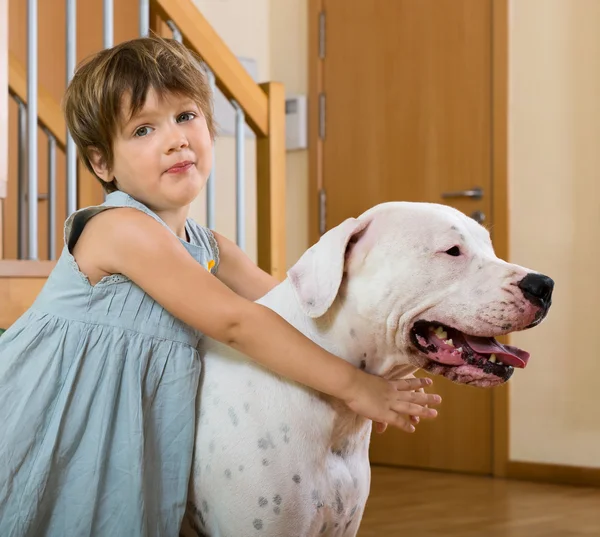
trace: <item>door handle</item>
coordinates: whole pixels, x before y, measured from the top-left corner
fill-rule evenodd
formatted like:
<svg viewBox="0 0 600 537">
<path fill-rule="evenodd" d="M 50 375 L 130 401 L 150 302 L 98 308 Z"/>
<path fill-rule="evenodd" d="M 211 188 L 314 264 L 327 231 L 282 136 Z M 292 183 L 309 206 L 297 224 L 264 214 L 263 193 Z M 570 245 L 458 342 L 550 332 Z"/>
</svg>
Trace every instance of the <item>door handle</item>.
<svg viewBox="0 0 600 537">
<path fill-rule="evenodd" d="M 483 196 L 483 189 L 479 187 L 475 187 L 475 188 L 467 190 L 457 191 L 442 193 L 442 198 L 456 198 L 463 197 L 475 199 L 481 199 Z"/>
</svg>

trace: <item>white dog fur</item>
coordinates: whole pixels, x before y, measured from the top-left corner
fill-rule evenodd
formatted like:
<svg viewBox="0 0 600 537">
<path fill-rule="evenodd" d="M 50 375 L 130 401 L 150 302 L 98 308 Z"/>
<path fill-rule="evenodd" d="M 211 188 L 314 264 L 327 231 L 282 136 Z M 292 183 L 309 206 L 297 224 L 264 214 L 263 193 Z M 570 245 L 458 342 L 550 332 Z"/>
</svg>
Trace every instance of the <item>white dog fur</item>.
<svg viewBox="0 0 600 537">
<path fill-rule="evenodd" d="M 473 367 L 447 367 L 431 361 L 411 341 L 411 329 L 417 320 L 435 321 L 475 336 L 495 336 L 536 325 L 546 313 L 522 295 L 517 284 L 531 271 L 496 258 L 487 230 L 460 212 L 444 205 L 398 202 L 378 205 L 356 219 L 349 219 L 325 234 L 288 273 L 288 278 L 260 301 L 322 347 L 373 374 L 402 379 L 422 367 L 461 383 L 492 386 L 507 380 L 473 371 Z M 289 537 L 356 536 L 370 488 L 369 445 L 372 422 L 356 415 L 342 403 L 272 374 L 224 345 L 208 341 L 200 396 L 196 443 L 188 507 L 182 535 L 220 537 Z M 460 255 L 447 255 L 452 247 L 460 248 Z"/>
</svg>

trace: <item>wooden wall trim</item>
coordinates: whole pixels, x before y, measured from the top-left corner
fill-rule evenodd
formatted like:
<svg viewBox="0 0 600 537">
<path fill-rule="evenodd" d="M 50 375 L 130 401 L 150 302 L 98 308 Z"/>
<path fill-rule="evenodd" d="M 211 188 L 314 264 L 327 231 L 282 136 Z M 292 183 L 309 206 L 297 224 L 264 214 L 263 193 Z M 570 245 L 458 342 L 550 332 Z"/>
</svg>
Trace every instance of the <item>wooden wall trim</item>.
<svg viewBox="0 0 600 537">
<path fill-rule="evenodd" d="M 286 161 L 285 134 L 285 91 L 282 83 L 269 82 L 259 85 L 268 98 L 269 112 L 268 129 L 269 137 L 257 137 L 256 151 L 257 159 L 257 234 L 258 240 L 257 249 L 258 265 L 264 270 L 281 281 L 286 277 Z"/>
<path fill-rule="evenodd" d="M 8 173 L 8 140 L 9 128 L 8 83 L 8 11 L 8 0 L 0 0 L 0 200 L 6 197 L 7 193 Z M 1 200 L 0 203 L 0 260 L 2 257 L 2 223 Z"/>
<path fill-rule="evenodd" d="M 45 277 L 34 277 L 6 278 L 0 277 L 0 309 L 0 328 L 5 329 L 9 328 L 31 305 L 35 300 L 46 281 Z"/>
<path fill-rule="evenodd" d="M 308 87 L 309 91 L 308 104 L 308 164 L 309 168 L 308 193 L 308 236 L 310 245 L 316 243 L 319 238 L 319 192 L 323 185 L 322 178 L 322 147 L 323 143 L 319 136 L 319 96 L 323 89 L 323 63 L 319 58 L 319 15 L 323 8 L 323 0 L 309 0 L 308 13 Z"/>
<path fill-rule="evenodd" d="M 508 461 L 507 466 L 506 477 L 513 479 L 546 483 L 579 486 L 600 487 L 600 468 L 591 468 L 551 464 Z"/>
<path fill-rule="evenodd" d="M 509 27 L 509 0 L 492 0 L 492 162 L 492 220 L 493 224 L 492 237 L 496 254 L 501 258 L 510 260 L 509 233 L 509 204 L 508 191 L 509 187 L 508 168 L 508 119 Z M 492 423 L 493 475 L 500 477 L 505 477 L 509 458 L 509 386 L 505 385 L 494 389 L 492 399 L 493 425 Z M 502 338 L 504 343 L 508 343 L 510 338 Z"/>
<path fill-rule="evenodd" d="M 7 196 L 8 176 L 9 169 L 8 158 L 9 111 L 8 102 L 8 45 L 8 0 L 0 0 L 0 112 L 0 261 L 4 256 L 4 215 L 3 217 L 4 200 Z"/>
</svg>

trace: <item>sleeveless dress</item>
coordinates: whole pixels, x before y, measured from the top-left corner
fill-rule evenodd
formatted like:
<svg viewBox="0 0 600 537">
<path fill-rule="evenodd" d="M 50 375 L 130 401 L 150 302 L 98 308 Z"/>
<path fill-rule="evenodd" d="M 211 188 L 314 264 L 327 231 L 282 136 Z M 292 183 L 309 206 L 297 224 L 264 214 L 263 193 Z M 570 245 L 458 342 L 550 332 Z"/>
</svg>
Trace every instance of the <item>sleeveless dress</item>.
<svg viewBox="0 0 600 537">
<path fill-rule="evenodd" d="M 171 315 L 134 283 L 122 275 L 109 275 L 93 286 L 79 270 L 71 252 L 88 219 L 100 212 L 115 207 L 133 207 L 164 223 L 155 213 L 123 192 L 109 193 L 104 204 L 76 211 L 65 223 L 65 248 L 35 303 L 0 337 L 0 536 L 102 537 L 177 536 L 184 515 L 191 468 L 196 421 L 195 400 L 202 366 L 201 345 L 203 335 Z M 220 258 L 213 233 L 188 218 L 186 225 L 189 242 L 180 239 L 190 254 L 209 271 L 216 272 Z"/>
</svg>

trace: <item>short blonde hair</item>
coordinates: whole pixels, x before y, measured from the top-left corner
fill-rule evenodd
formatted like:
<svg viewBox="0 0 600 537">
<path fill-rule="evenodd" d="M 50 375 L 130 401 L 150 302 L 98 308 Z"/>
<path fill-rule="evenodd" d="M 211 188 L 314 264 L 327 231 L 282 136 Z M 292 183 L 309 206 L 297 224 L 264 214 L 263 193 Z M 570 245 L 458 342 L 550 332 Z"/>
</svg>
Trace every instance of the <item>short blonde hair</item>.
<svg viewBox="0 0 600 537">
<path fill-rule="evenodd" d="M 143 107 L 149 90 L 153 89 L 161 96 L 171 93 L 190 98 L 195 102 L 205 117 L 210 136 L 214 139 L 215 129 L 212 107 L 212 92 L 205 73 L 200 67 L 200 59 L 191 51 L 175 40 L 151 36 L 127 41 L 97 53 L 80 64 L 68 86 L 63 101 L 63 106 L 67 127 L 78 149 L 79 156 L 91 173 L 95 175 L 88 154 L 90 148 L 95 146 L 110 169 L 113 164 L 113 141 L 123 119 L 123 98 L 129 96 L 130 118 Z M 96 176 L 107 193 L 118 189 L 113 182 L 107 183 Z"/>
</svg>

